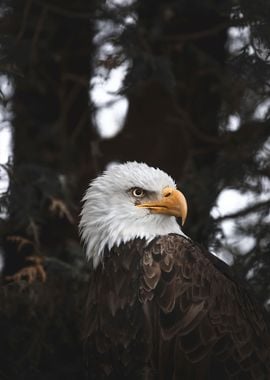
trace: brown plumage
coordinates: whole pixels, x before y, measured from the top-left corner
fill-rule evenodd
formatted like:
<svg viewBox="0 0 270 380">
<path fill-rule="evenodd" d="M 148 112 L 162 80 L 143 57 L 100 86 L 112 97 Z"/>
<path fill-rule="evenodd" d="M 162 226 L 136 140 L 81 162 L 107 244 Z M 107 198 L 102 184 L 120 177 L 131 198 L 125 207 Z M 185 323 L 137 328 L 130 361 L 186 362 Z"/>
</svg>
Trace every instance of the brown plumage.
<svg viewBox="0 0 270 380">
<path fill-rule="evenodd" d="M 85 339 L 87 344 L 89 379 L 144 379 L 223 380 L 227 379 L 240 380 L 270 380 L 270 337 L 268 327 L 263 312 L 240 284 L 236 282 L 228 267 L 224 263 L 189 240 L 177 234 L 171 234 L 155 238 L 150 244 L 146 245 L 144 240 L 136 239 L 105 253 L 104 260 L 92 274 L 86 309 Z"/>
</svg>

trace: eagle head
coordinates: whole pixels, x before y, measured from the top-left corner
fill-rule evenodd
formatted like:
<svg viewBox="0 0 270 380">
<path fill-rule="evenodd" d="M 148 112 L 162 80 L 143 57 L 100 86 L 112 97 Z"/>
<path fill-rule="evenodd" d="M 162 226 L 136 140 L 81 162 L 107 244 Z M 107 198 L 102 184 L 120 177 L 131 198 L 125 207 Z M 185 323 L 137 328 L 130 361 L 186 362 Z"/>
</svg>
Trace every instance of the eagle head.
<svg viewBox="0 0 270 380">
<path fill-rule="evenodd" d="M 187 203 L 183 194 L 177 189 L 174 181 L 168 174 L 157 168 L 150 167 L 144 163 L 128 162 L 123 164 L 113 165 L 90 183 L 83 200 L 80 225 L 81 237 L 85 244 L 87 257 L 92 260 L 94 268 L 101 262 L 105 246 L 110 250 L 114 245 L 118 246 L 136 238 L 145 239 L 148 243 L 157 236 L 172 233 L 183 234 L 175 217 L 181 217 L 183 225 L 187 215 Z"/>
</svg>

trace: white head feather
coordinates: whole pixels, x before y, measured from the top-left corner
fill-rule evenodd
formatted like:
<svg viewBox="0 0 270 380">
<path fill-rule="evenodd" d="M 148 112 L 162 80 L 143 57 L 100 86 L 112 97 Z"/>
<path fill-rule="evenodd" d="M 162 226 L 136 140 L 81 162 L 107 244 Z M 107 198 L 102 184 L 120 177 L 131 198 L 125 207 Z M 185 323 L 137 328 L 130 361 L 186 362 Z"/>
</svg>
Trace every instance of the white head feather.
<svg viewBox="0 0 270 380">
<path fill-rule="evenodd" d="M 83 199 L 84 203 L 82 208 L 80 226 L 81 235 L 86 247 L 86 254 L 88 258 L 93 260 L 94 268 L 98 265 L 102 259 L 103 253 L 106 246 L 109 250 L 113 247 L 137 238 L 145 239 L 149 242 L 157 236 L 172 233 L 184 235 L 174 216 L 170 216 L 162 214 L 152 214 L 148 209 L 135 207 L 134 200 L 129 190 L 135 187 L 138 187 L 157 194 L 161 198 L 163 189 L 168 186 L 174 188 L 176 187 L 175 183 L 171 177 L 160 169 L 151 167 L 143 163 L 132 162 L 128 162 L 124 164 L 115 165 L 107 170 L 101 175 L 91 182 L 87 191 Z"/>
</svg>

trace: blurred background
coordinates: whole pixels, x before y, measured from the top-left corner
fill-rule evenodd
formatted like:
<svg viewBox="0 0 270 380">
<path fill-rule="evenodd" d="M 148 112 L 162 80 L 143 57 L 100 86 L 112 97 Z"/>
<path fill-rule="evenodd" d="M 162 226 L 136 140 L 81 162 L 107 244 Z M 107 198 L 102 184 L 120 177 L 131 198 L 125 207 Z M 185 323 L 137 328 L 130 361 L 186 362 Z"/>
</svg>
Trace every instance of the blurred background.
<svg viewBox="0 0 270 380">
<path fill-rule="evenodd" d="M 81 328 L 89 273 L 80 244 L 77 228 L 82 198 L 89 182 L 111 163 L 132 160 L 142 161 L 165 170 L 173 177 L 189 202 L 189 213 L 184 232 L 232 265 L 239 278 L 247 281 L 259 302 L 267 308 L 270 303 L 270 26 L 270 2 L 265 0 L 79 0 L 1 0 L 0 11 L 0 267 L 1 272 L 0 305 L 1 352 L 0 379 L 86 379 L 87 373 L 83 362 Z"/>
</svg>

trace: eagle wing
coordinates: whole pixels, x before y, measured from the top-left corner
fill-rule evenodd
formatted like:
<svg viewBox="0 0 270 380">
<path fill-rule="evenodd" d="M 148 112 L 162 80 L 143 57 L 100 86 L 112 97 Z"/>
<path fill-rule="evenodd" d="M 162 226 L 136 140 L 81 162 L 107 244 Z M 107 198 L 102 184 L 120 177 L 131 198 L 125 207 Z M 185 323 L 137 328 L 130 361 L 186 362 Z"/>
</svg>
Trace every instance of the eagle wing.
<svg viewBox="0 0 270 380">
<path fill-rule="evenodd" d="M 168 235 L 156 239 L 145 251 L 142 257 L 142 267 L 143 273 L 140 290 L 140 299 L 142 303 L 150 305 L 149 301 L 157 305 L 155 313 L 148 310 L 149 318 L 154 318 L 158 332 L 152 334 L 159 339 L 155 344 L 160 365 L 164 362 L 165 357 L 174 358 L 169 368 L 173 368 L 174 374 L 170 378 L 178 378 L 177 373 L 181 378 L 208 379 L 270 379 L 270 343 L 269 330 L 263 312 L 250 296 L 243 286 L 236 282 L 227 265 L 189 240 L 178 235 Z M 168 366 L 158 369 L 160 373 L 168 374 Z"/>
<path fill-rule="evenodd" d="M 138 239 L 122 245 L 106 253 L 103 264 L 92 272 L 86 309 L 85 335 L 89 365 L 90 379 L 160 379 L 164 380 L 181 379 L 185 380 L 270 379 L 269 331 L 262 311 L 251 298 L 243 287 L 236 282 L 225 264 L 186 238 L 173 234 L 156 238 L 148 245 L 142 240 Z"/>
</svg>

